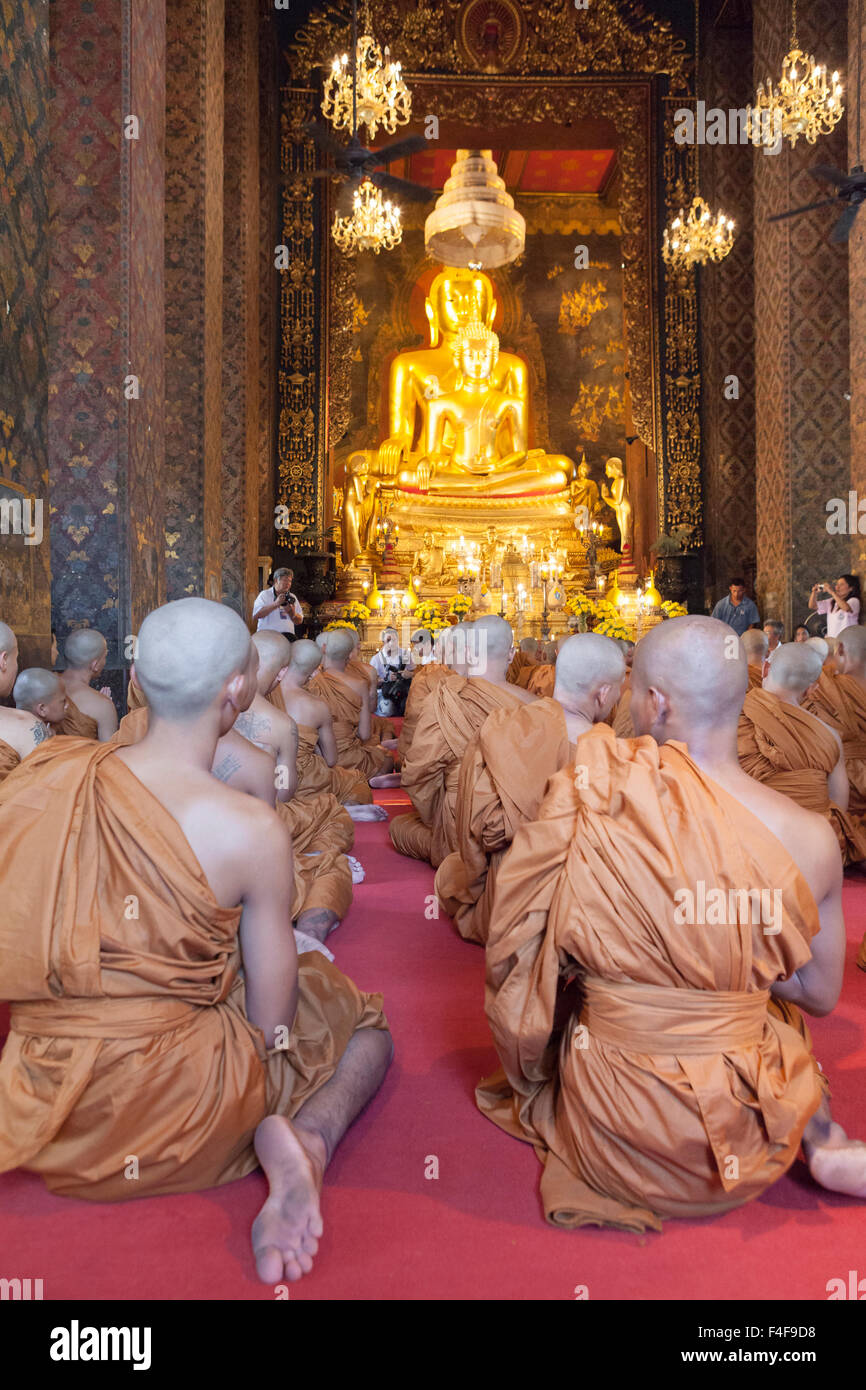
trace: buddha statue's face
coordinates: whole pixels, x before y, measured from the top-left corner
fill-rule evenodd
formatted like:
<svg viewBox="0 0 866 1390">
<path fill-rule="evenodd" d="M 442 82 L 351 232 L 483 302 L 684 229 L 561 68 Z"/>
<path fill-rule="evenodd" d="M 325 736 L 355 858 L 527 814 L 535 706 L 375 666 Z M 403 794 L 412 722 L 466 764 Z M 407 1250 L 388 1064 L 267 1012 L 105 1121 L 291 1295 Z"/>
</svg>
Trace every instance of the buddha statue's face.
<svg viewBox="0 0 866 1390">
<path fill-rule="evenodd" d="M 590 468 L 589 464 L 582 461 L 578 467 L 577 474 L 578 478 L 584 480 L 588 478 L 590 473 Z"/>
<path fill-rule="evenodd" d="M 489 379 L 498 355 L 498 351 L 495 339 L 472 339 L 463 342 L 460 360 L 464 376 L 475 382 L 482 382 Z"/>
<path fill-rule="evenodd" d="M 479 321 L 489 328 L 492 324 L 495 308 L 492 283 L 486 275 L 464 270 L 451 270 L 438 276 L 431 287 L 430 295 L 427 302 L 427 312 L 432 332 L 438 340 L 438 333 L 454 334 L 474 320 Z"/>
</svg>

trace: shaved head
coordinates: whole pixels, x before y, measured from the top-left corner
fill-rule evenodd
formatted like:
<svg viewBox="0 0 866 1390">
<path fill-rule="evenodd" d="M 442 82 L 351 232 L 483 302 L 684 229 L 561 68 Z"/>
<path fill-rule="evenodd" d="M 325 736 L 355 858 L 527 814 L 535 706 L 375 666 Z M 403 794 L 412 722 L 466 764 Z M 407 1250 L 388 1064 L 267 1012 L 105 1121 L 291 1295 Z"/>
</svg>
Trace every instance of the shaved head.
<svg viewBox="0 0 866 1390">
<path fill-rule="evenodd" d="M 0 620 L 0 655 L 11 653 L 17 649 L 17 641 L 14 631 L 5 623 Z"/>
<path fill-rule="evenodd" d="M 320 666 L 322 661 L 322 649 L 314 640 L 301 639 L 290 645 L 290 661 L 291 667 L 308 676 Z"/>
<path fill-rule="evenodd" d="M 164 605 L 148 615 L 141 626 L 135 663 L 136 680 L 146 696 L 155 717 L 177 722 L 193 721 L 216 704 L 228 682 L 254 672 L 255 651 L 246 625 L 234 610 L 206 599 L 191 597 Z"/>
<path fill-rule="evenodd" d="M 356 632 L 342 628 L 337 628 L 320 634 L 317 643 L 322 639 L 324 639 L 320 644 L 329 658 L 336 661 L 346 661 L 354 652 Z"/>
<path fill-rule="evenodd" d="M 820 654 L 807 643 L 792 642 L 782 645 L 775 651 L 768 675 L 764 680 L 764 688 L 772 692 L 775 688 L 799 697 L 820 678 L 823 662 Z"/>
<path fill-rule="evenodd" d="M 537 657 L 540 645 L 538 639 L 531 637 L 527 637 L 520 640 L 519 645 L 520 651 L 530 656 Z"/>
<path fill-rule="evenodd" d="M 61 678 L 55 673 L 43 668 L 29 668 L 19 675 L 14 685 L 13 696 L 17 708 L 35 712 L 36 706 L 50 701 L 62 693 L 63 689 Z"/>
<path fill-rule="evenodd" d="M 291 663 L 291 645 L 281 633 L 263 628 L 251 636 L 252 643 L 258 654 L 258 684 L 261 692 L 265 693 L 270 690 L 279 671 Z"/>
<path fill-rule="evenodd" d="M 626 671 L 625 657 L 619 644 L 610 638 L 593 633 L 571 635 L 561 646 L 556 664 L 556 681 L 554 697 L 567 708 L 579 708 L 595 719 L 605 718 L 619 698 Z M 593 700 L 594 706 L 590 712 L 585 708 L 587 699 Z"/>
<path fill-rule="evenodd" d="M 824 638 L 818 637 L 808 637 L 804 644 L 819 653 L 821 657 L 822 664 L 826 661 L 830 654 L 830 648 L 829 644 Z"/>
<path fill-rule="evenodd" d="M 847 674 L 861 675 L 866 664 L 866 628 L 854 625 L 844 628 L 837 640 L 838 644 L 837 652 L 840 648 L 844 656 L 840 669 L 842 673 Z"/>
<path fill-rule="evenodd" d="M 12 689 L 18 670 L 18 652 L 17 641 L 14 631 L 6 624 L 0 621 L 0 698 L 8 695 Z"/>
<path fill-rule="evenodd" d="M 736 725 L 748 684 L 747 659 L 740 641 L 728 624 L 705 616 L 691 615 L 666 620 L 650 631 L 636 647 L 632 675 L 632 717 L 637 734 L 650 733 L 661 743 L 673 738 L 687 743 L 690 731 L 706 731 Z"/>
<path fill-rule="evenodd" d="M 549 641 L 544 644 L 543 649 L 544 659 L 547 664 L 556 664 L 559 648 L 557 641 Z"/>
<path fill-rule="evenodd" d="M 769 640 L 764 630 L 748 629 L 739 637 L 743 647 L 749 664 L 756 665 L 762 664 L 767 654 Z"/>
<path fill-rule="evenodd" d="M 107 643 L 103 635 L 95 629 L 84 628 L 71 632 L 64 645 L 64 657 L 69 666 L 76 668 L 83 668 L 100 659 L 107 654 Z"/>
<path fill-rule="evenodd" d="M 509 657 L 513 642 L 513 634 L 510 625 L 503 619 L 495 615 L 488 614 L 478 618 L 472 626 L 474 631 L 485 636 L 479 638 L 479 645 L 486 642 L 486 648 L 487 656 L 495 660 Z"/>
</svg>

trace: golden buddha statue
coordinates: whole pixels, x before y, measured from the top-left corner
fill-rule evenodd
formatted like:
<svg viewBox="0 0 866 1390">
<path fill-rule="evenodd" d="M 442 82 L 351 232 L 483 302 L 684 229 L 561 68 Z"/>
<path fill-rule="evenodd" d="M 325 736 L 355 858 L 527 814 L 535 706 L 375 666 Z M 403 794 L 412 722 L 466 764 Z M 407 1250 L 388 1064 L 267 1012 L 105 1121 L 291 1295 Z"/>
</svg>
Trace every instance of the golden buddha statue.
<svg viewBox="0 0 866 1390">
<path fill-rule="evenodd" d="M 633 545 L 633 512 L 623 459 L 612 457 L 607 460 L 605 468 L 606 476 L 612 479 L 612 485 L 610 489 L 603 485 L 602 490 L 602 499 L 614 511 L 620 533 L 623 560 L 630 563 Z"/>
<path fill-rule="evenodd" d="M 575 524 L 583 524 L 587 527 L 592 523 L 601 507 L 599 488 L 590 475 L 590 466 L 587 462 L 584 454 L 577 469 L 577 475 L 570 485 L 571 500 L 575 515 Z"/>
<path fill-rule="evenodd" d="M 430 329 L 430 347 L 400 352 L 392 363 L 389 386 L 389 435 L 377 450 L 354 451 L 346 461 L 343 515 L 343 565 L 369 552 L 383 488 L 413 494 L 485 500 L 518 496 L 541 497 L 566 493 L 572 461 L 528 447 L 529 413 L 529 384 L 526 364 L 514 354 L 500 351 L 492 326 L 496 308 L 491 280 L 482 272 L 465 269 L 445 269 L 434 279 L 425 306 Z"/>
</svg>

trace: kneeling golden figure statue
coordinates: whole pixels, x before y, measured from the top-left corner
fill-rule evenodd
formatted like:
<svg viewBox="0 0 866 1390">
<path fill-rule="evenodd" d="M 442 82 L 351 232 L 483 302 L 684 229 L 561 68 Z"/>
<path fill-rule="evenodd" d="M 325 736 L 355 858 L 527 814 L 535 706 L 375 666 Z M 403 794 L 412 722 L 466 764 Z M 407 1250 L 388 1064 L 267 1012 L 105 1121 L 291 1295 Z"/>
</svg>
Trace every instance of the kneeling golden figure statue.
<svg viewBox="0 0 866 1390">
<path fill-rule="evenodd" d="M 528 447 L 529 387 L 526 364 L 514 354 L 500 352 L 498 339 L 490 329 L 496 312 L 492 283 L 484 273 L 463 269 L 445 269 L 433 282 L 425 307 L 431 333 L 431 347 L 399 353 L 392 365 L 389 387 L 389 436 L 377 449 L 353 452 L 347 460 L 343 515 L 343 564 L 349 564 L 362 555 L 369 555 L 384 489 L 444 497 L 541 497 L 566 492 L 572 461 Z"/>
</svg>

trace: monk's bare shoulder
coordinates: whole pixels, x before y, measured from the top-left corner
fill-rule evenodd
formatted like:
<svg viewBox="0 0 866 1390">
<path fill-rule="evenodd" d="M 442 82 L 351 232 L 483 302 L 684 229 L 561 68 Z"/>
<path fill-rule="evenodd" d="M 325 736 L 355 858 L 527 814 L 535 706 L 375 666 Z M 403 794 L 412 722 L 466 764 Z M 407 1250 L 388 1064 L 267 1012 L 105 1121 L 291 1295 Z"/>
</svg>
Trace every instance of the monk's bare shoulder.
<svg viewBox="0 0 866 1390">
<path fill-rule="evenodd" d="M 745 778 L 747 794 L 739 797 L 784 846 L 796 863 L 816 899 L 819 903 L 841 883 L 842 866 L 837 838 L 828 820 L 822 815 L 805 809 L 788 797 L 751 778 Z"/>
<path fill-rule="evenodd" d="M 54 735 L 51 728 L 28 711 L 4 708 L 0 708 L 0 738 L 16 751 L 22 759 Z"/>
<path fill-rule="evenodd" d="M 68 692 L 68 697 L 80 711 L 94 719 L 98 720 L 110 712 L 116 713 L 113 701 L 92 687 L 80 685 L 71 687 Z"/>
<path fill-rule="evenodd" d="M 841 738 L 837 730 L 832 727 L 827 721 L 811 711 L 805 711 L 811 714 L 811 717 L 817 720 L 832 736 L 837 747 L 840 758 L 843 756 L 843 746 Z"/>
<path fill-rule="evenodd" d="M 233 728 L 218 741 L 212 768 L 212 775 L 222 783 L 231 785 L 234 789 L 269 803 L 273 802 L 275 751 L 270 747 L 266 749 L 254 744 Z"/>
</svg>

